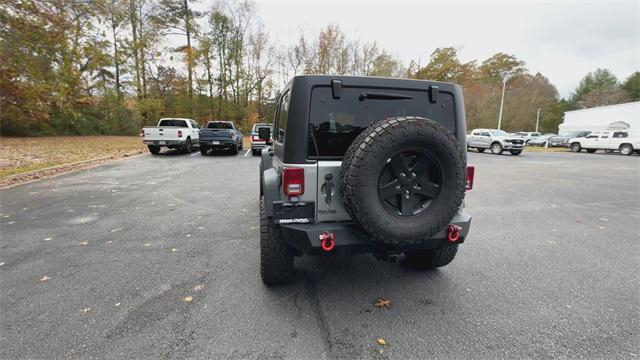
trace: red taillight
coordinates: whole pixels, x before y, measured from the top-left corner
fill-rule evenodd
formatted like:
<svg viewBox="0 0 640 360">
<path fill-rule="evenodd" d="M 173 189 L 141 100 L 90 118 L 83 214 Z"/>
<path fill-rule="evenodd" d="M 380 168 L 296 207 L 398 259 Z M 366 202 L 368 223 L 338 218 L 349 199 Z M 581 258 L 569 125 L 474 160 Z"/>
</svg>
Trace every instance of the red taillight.
<svg viewBox="0 0 640 360">
<path fill-rule="evenodd" d="M 283 171 L 283 190 L 286 195 L 291 196 L 298 196 L 304 193 L 304 168 L 285 168 Z"/>
<path fill-rule="evenodd" d="M 181 138 L 182 136 L 182 131 L 180 130 L 178 130 L 178 137 Z"/>
<path fill-rule="evenodd" d="M 475 167 L 472 165 L 470 165 L 466 167 L 466 190 L 471 190 L 473 187 L 475 171 Z"/>
</svg>

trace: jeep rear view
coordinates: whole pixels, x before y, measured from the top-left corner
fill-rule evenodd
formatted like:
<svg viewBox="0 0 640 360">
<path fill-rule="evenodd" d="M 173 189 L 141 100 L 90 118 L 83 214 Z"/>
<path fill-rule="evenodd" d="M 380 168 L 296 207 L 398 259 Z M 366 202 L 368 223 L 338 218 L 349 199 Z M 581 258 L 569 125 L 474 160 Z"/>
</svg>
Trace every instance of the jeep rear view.
<svg viewBox="0 0 640 360">
<path fill-rule="evenodd" d="M 469 231 L 471 216 L 463 210 L 464 192 L 472 187 L 474 168 L 466 165 L 466 125 L 461 87 L 455 84 L 415 80 L 382 78 L 335 76 L 296 76 L 288 83 L 278 100 L 272 135 L 267 127 L 260 130 L 260 137 L 272 145 L 262 150 L 260 168 L 260 221 L 261 277 L 266 284 L 286 283 L 292 280 L 294 257 L 302 254 L 329 256 L 370 253 L 380 260 L 392 261 L 403 259 L 408 265 L 430 269 L 446 265 L 454 259 L 459 245 L 464 242 Z"/>
</svg>

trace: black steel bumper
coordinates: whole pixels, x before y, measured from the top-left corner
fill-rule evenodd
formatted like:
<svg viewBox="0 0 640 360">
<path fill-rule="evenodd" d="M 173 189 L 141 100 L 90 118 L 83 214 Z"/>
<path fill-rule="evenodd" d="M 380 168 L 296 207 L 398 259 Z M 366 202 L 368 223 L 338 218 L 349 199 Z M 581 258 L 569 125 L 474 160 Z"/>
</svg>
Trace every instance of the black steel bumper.
<svg viewBox="0 0 640 360">
<path fill-rule="evenodd" d="M 400 247 L 394 247 L 371 240 L 360 226 L 354 222 L 341 222 L 335 223 L 293 224 L 285 224 L 281 225 L 284 241 L 301 253 L 313 255 L 329 254 L 334 255 L 350 255 L 366 253 L 382 254 L 389 253 L 401 253 L 409 250 L 441 248 L 452 243 L 448 239 L 448 226 L 435 236 L 419 245 Z M 472 216 L 462 211 L 452 219 L 450 224 L 460 226 L 459 237 L 456 243 L 463 243 L 469 232 Z M 329 252 L 323 250 L 321 246 L 321 237 L 323 232 L 335 234 L 335 247 Z"/>
</svg>

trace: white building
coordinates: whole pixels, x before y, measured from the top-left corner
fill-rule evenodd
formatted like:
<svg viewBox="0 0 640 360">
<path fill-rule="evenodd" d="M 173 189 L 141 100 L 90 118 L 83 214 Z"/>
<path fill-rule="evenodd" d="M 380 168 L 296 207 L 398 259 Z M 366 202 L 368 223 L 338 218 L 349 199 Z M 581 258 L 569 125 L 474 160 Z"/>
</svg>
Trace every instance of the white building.
<svg viewBox="0 0 640 360">
<path fill-rule="evenodd" d="M 559 125 L 559 134 L 581 131 L 627 130 L 640 133 L 640 101 L 621 104 L 571 111 L 565 112 L 563 123 Z"/>
</svg>

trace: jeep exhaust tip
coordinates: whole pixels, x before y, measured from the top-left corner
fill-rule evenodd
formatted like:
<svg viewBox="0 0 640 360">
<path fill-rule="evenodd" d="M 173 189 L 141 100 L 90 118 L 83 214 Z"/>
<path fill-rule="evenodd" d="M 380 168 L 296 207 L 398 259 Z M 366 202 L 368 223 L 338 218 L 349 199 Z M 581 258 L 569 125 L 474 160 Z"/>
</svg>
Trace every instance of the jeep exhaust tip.
<svg viewBox="0 0 640 360">
<path fill-rule="evenodd" d="M 335 246 L 335 237 L 334 233 L 328 232 L 330 233 L 324 232 L 320 235 L 321 248 L 326 252 L 330 252 Z"/>
<path fill-rule="evenodd" d="M 458 241 L 460 235 L 460 231 L 462 228 L 458 225 L 449 225 L 448 230 L 447 237 L 450 242 L 454 243 Z"/>
</svg>

